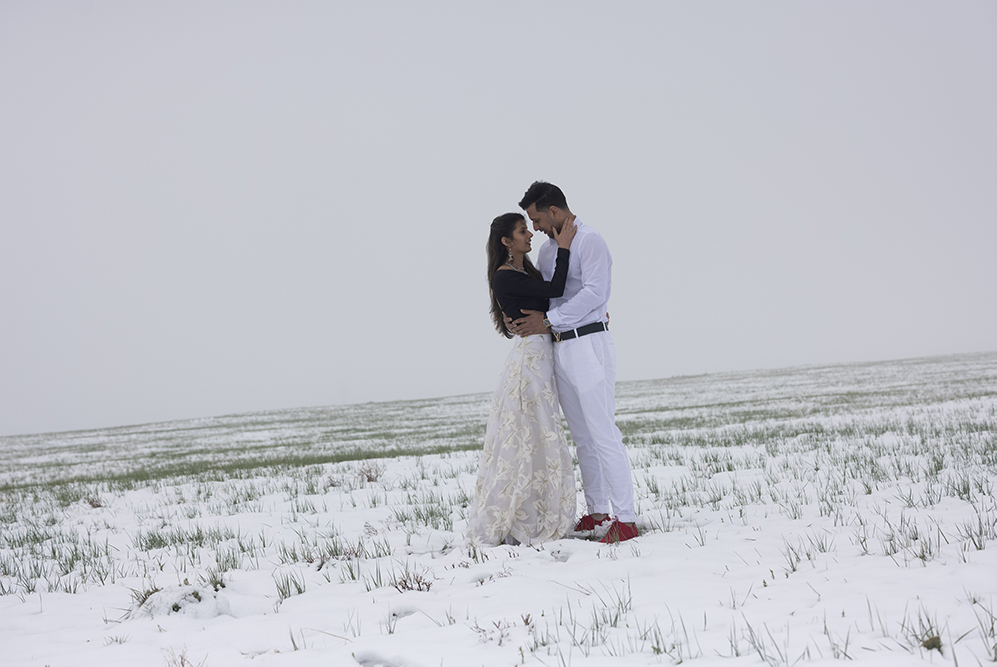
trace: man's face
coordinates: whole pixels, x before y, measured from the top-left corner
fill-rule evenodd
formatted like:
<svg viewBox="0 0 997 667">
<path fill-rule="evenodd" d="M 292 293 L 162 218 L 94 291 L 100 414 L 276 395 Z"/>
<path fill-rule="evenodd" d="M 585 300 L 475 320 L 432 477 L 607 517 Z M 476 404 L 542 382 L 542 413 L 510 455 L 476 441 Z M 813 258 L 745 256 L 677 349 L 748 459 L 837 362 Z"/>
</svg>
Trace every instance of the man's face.
<svg viewBox="0 0 997 667">
<path fill-rule="evenodd" d="M 555 222 L 551 214 L 551 207 L 538 211 L 533 203 L 527 207 L 526 212 L 533 225 L 533 229 L 538 232 L 543 232 L 549 237 L 553 238 L 553 231 Z"/>
</svg>

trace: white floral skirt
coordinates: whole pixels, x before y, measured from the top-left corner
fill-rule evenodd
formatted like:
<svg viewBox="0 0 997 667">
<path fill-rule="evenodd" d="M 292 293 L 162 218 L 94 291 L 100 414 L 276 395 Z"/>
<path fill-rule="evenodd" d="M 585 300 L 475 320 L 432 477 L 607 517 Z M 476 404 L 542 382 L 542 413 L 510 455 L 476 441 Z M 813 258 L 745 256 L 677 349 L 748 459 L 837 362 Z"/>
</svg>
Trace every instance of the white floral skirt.
<svg viewBox="0 0 997 667">
<path fill-rule="evenodd" d="M 494 394 L 473 499 L 468 516 L 468 539 L 472 544 L 495 545 L 508 541 L 528 544 L 563 538 L 573 527 L 576 508 L 576 495 L 573 464 L 561 424 L 553 370 L 554 359 L 553 344 L 549 335 L 535 335 L 517 339 L 503 367 L 498 388 Z"/>
</svg>

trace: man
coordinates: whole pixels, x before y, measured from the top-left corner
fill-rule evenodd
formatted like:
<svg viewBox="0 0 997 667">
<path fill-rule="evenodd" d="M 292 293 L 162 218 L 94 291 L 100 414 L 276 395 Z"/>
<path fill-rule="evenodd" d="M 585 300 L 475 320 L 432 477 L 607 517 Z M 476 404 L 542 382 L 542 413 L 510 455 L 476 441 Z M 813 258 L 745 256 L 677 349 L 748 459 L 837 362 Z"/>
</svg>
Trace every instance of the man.
<svg viewBox="0 0 997 667">
<path fill-rule="evenodd" d="M 531 220 L 535 231 L 544 232 L 551 239 L 539 249 L 538 266 L 545 280 L 551 280 L 555 267 L 557 245 L 552 232 L 560 229 L 566 219 L 574 219 L 577 231 L 573 241 L 565 289 L 562 297 L 551 299 L 547 313 L 524 310 L 524 317 L 513 322 L 509 330 L 520 336 L 550 332 L 554 334 L 555 370 L 559 400 L 576 446 L 588 513 L 578 521 L 575 531 L 593 530 L 616 515 L 601 542 L 613 543 L 638 537 L 630 466 L 621 433 L 615 424 L 615 349 L 609 332 L 607 307 L 611 289 L 611 257 L 605 242 L 595 230 L 579 222 L 569 209 L 563 192 L 555 185 L 539 181 L 532 184 L 519 204 Z"/>
</svg>

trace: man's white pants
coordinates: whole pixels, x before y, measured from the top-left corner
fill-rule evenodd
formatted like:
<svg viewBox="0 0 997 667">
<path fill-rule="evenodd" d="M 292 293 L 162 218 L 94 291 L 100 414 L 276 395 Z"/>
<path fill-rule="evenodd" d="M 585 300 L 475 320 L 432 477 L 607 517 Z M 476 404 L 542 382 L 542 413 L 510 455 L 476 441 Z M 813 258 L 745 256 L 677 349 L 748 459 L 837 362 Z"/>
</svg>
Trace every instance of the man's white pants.
<svg viewBox="0 0 997 667">
<path fill-rule="evenodd" d="M 592 334 L 554 344 L 555 358 L 555 372 L 559 400 L 576 447 L 588 513 L 614 515 L 622 522 L 632 522 L 636 520 L 630 465 L 621 434 L 615 423 L 615 349 L 610 333 L 606 331 Z"/>
</svg>

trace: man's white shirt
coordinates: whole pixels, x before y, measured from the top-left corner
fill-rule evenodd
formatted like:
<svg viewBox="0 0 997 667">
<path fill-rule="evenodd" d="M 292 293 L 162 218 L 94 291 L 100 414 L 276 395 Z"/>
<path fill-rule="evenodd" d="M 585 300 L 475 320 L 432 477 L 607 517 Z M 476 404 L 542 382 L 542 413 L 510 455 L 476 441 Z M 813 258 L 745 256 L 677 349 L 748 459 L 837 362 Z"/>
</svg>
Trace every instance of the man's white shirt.
<svg viewBox="0 0 997 667">
<path fill-rule="evenodd" d="M 590 323 L 607 321 L 608 302 L 610 297 L 612 260 L 608 247 L 599 233 L 583 224 L 576 217 L 575 222 L 577 232 L 571 243 L 569 265 L 563 297 L 551 298 L 547 315 L 553 330 L 560 332 L 571 330 Z M 550 238 L 538 251 L 538 266 L 545 280 L 550 281 L 555 271 L 557 242 Z"/>
</svg>

